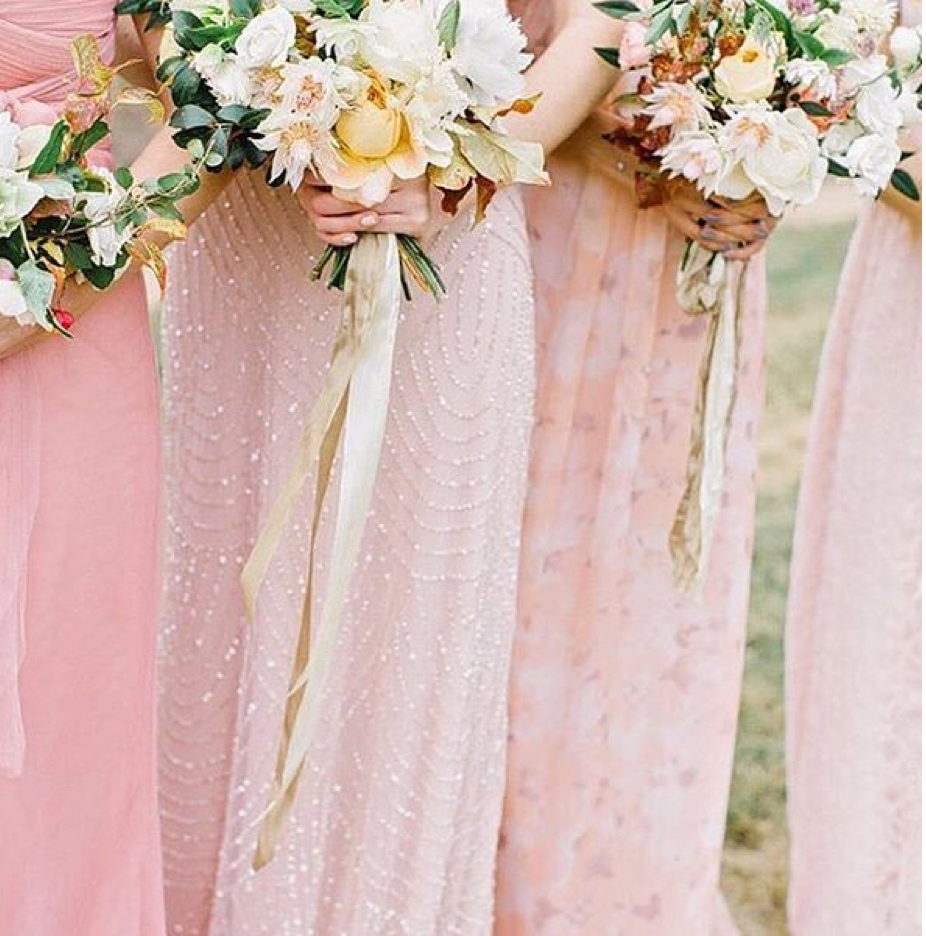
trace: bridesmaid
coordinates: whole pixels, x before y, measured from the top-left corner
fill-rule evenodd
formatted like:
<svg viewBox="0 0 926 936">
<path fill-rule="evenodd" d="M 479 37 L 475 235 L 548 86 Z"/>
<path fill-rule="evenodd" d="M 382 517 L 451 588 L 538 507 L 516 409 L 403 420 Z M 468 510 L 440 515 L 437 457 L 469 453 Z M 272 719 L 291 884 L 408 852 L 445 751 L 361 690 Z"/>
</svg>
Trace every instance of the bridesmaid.
<svg viewBox="0 0 926 936">
<path fill-rule="evenodd" d="M 912 936 L 921 932 L 921 456 L 922 310 L 920 205 L 891 192 L 864 211 L 852 242 L 822 360 L 796 524 L 786 636 L 788 800 L 791 844 L 789 916 L 792 936 L 837 933 L 841 936 Z M 904 3 L 905 18 L 919 22 L 919 4 Z M 919 158 L 913 172 L 923 178 Z"/>
<path fill-rule="evenodd" d="M 157 390 L 143 283 L 139 275 L 126 275 L 76 327 L 72 343 L 52 337 L 14 355 L 26 332 L 5 319 L 0 345 L 0 747 L 0 930 L 20 936 L 158 936 L 164 928 L 154 766 L 154 665 L 158 464 Z M 64 100 L 70 74 L 70 40 L 91 31 L 111 58 L 116 38 L 111 0 L 4 0 L 0 14 L 0 98 L 19 119 L 48 114 Z M 67 301 L 73 311 L 85 311 L 93 300 L 88 290 L 76 290 Z"/>
<path fill-rule="evenodd" d="M 674 299 L 674 277 L 683 239 L 716 212 L 682 189 L 664 209 L 637 210 L 631 186 L 617 169 L 618 155 L 600 141 L 600 129 L 590 123 L 551 159 L 552 188 L 527 195 L 538 309 L 538 399 L 521 565 L 520 612 L 513 671 L 507 799 L 499 864 L 496 936 L 717 936 L 734 932 L 718 886 L 738 708 L 752 545 L 756 460 L 756 425 L 762 389 L 763 263 L 752 261 L 744 324 L 739 400 L 730 439 L 726 493 L 703 603 L 684 597 L 674 589 L 667 545 L 674 511 L 682 491 L 704 322 L 686 318 Z M 571 49 L 567 35 L 577 35 L 580 13 L 561 3 L 527 5 L 528 25 L 548 50 L 535 69 L 565 58 L 570 76 L 593 61 L 593 53 Z M 763 228 L 722 212 L 719 226 L 753 250 L 761 246 Z M 599 23 L 589 20 L 585 46 L 605 45 Z M 614 73 L 603 72 L 601 94 Z"/>
<path fill-rule="evenodd" d="M 130 272 L 102 296 L 86 286 L 68 286 L 63 305 L 78 317 L 73 342 L 24 329 L 0 314 L 0 837 L 0 931 L 18 936 L 159 936 L 165 929 L 155 774 L 154 686 L 159 445 L 157 385 L 142 276 Z M 116 32 L 112 0 L 4 0 L 0 9 L 0 103 L 20 122 L 53 120 L 72 80 L 70 42 L 79 34 L 94 33 L 107 60 L 115 55 Z M 137 179 L 177 170 L 185 161 L 164 131 L 132 167 Z M 210 182 L 183 209 L 193 218 L 214 188 Z"/>
</svg>

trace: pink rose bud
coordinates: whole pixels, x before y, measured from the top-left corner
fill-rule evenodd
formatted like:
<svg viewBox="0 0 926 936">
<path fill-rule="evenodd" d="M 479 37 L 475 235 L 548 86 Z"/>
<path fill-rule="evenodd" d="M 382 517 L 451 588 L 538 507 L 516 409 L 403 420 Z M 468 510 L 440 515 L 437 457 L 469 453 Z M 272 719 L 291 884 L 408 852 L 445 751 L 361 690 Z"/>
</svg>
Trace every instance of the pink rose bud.
<svg viewBox="0 0 926 936">
<path fill-rule="evenodd" d="M 52 126 L 58 121 L 58 114 L 54 108 L 43 102 L 32 99 L 25 99 L 20 101 L 13 101 L 11 108 L 13 121 L 23 128 L 34 126 Z"/>
<path fill-rule="evenodd" d="M 629 69 L 644 67 L 650 63 L 652 52 L 651 48 L 645 43 L 647 30 L 644 24 L 637 22 L 630 22 L 625 25 L 619 52 L 620 63 L 622 68 Z"/>
</svg>

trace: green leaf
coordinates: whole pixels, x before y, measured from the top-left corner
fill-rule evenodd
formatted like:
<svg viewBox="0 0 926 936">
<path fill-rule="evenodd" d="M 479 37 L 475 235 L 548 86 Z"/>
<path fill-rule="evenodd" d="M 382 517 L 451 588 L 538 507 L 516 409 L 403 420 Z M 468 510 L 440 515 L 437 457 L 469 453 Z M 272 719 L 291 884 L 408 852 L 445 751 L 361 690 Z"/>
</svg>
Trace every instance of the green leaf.
<svg viewBox="0 0 926 936">
<path fill-rule="evenodd" d="M 122 188 L 127 189 L 131 188 L 134 183 L 134 179 L 130 170 L 124 166 L 120 166 L 114 173 L 115 179 Z"/>
<path fill-rule="evenodd" d="M 850 173 L 846 167 L 832 159 L 828 159 L 828 170 L 830 174 L 840 178 L 850 178 Z"/>
<path fill-rule="evenodd" d="M 43 318 L 51 304 L 56 285 L 55 276 L 40 267 L 36 261 L 30 259 L 18 268 L 16 275 L 17 280 L 28 308 L 33 315 L 39 318 Z"/>
<path fill-rule="evenodd" d="M 72 149 L 72 158 L 76 160 L 80 159 L 110 133 L 110 126 L 102 119 L 95 122 L 89 129 L 75 137 Z"/>
<path fill-rule="evenodd" d="M 188 104 L 175 111 L 170 120 L 170 126 L 180 129 L 187 130 L 215 126 L 217 121 L 214 115 L 200 106 L 193 104 Z"/>
<path fill-rule="evenodd" d="M 610 48 L 595 48 L 594 51 L 606 62 L 610 65 L 616 68 L 620 68 L 620 58 L 618 49 Z"/>
<path fill-rule="evenodd" d="M 93 266 L 94 262 L 89 250 L 81 243 L 74 241 L 67 241 L 62 246 L 64 255 L 67 262 L 74 268 L 78 270 L 84 270 Z"/>
<path fill-rule="evenodd" d="M 816 102 L 810 101 L 801 101 L 797 104 L 804 112 L 811 116 L 820 117 L 829 117 L 833 116 L 832 112 L 822 105 Z"/>
<path fill-rule="evenodd" d="M 819 59 L 827 65 L 834 68 L 844 65 L 853 60 L 854 56 L 850 53 L 839 49 L 826 49 L 819 55 Z"/>
<path fill-rule="evenodd" d="M 157 186 L 160 192 L 165 193 L 171 192 L 183 187 L 187 182 L 188 177 L 186 173 L 180 172 L 167 174 L 161 177 L 157 180 Z"/>
<path fill-rule="evenodd" d="M 909 172 L 901 168 L 896 168 L 891 177 L 891 185 L 900 193 L 913 201 L 918 202 L 922 199 L 916 182 Z"/>
<path fill-rule="evenodd" d="M 793 36 L 800 49 L 809 59 L 818 59 L 825 52 L 825 45 L 811 33 L 794 30 Z"/>
<path fill-rule="evenodd" d="M 102 291 L 106 289 L 113 283 L 116 274 L 116 270 L 112 268 L 99 266 L 93 266 L 82 271 L 87 280 L 97 289 Z"/>
<path fill-rule="evenodd" d="M 261 0 L 231 0 L 229 7 L 233 15 L 249 21 L 258 15 L 261 10 Z"/>
<path fill-rule="evenodd" d="M 170 82 L 171 95 L 175 104 L 180 107 L 190 104 L 202 86 L 202 78 L 187 62 L 183 62 L 181 66 L 174 73 Z"/>
<path fill-rule="evenodd" d="M 30 168 L 30 176 L 44 175 L 53 171 L 61 157 L 64 141 L 69 131 L 67 124 L 63 121 L 59 121 L 53 128 L 47 142 L 37 156 Z"/>
<path fill-rule="evenodd" d="M 602 12 L 614 18 L 621 19 L 638 14 L 642 11 L 632 0 L 603 0 L 603 2 L 598 2 L 593 5 Z"/>
<path fill-rule="evenodd" d="M 460 0 L 450 0 L 440 16 L 437 28 L 440 41 L 445 50 L 448 54 L 452 52 L 456 44 L 461 12 Z"/>
</svg>

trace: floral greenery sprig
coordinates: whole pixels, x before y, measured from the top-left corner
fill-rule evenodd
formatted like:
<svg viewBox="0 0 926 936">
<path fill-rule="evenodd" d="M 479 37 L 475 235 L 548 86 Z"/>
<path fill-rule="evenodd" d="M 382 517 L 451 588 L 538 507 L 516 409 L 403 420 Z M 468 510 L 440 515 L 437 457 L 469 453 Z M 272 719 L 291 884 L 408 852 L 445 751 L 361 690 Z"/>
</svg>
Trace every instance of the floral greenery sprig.
<svg viewBox="0 0 926 936">
<path fill-rule="evenodd" d="M 119 13 L 147 14 L 153 26 L 170 14 L 158 75 L 170 89 L 177 110 L 171 119 L 177 143 L 199 159 L 206 151 L 209 170 L 265 167 L 269 183 L 298 186 L 306 173 L 314 173 L 345 198 L 370 206 L 386 198 L 393 180 L 426 176 L 443 195 L 444 210 L 455 214 L 466 194 L 475 189 L 477 221 L 481 219 L 499 186 L 518 182 L 545 184 L 541 148 L 507 138 L 496 119 L 512 109 L 528 110 L 533 102 L 521 99 L 521 73 L 529 62 L 524 35 L 506 14 L 489 9 L 462 10 L 459 0 L 175 0 L 166 5 L 158 0 L 122 0 L 117 7 Z M 408 296 L 410 281 L 439 296 L 444 290 L 439 271 L 414 239 L 400 235 L 403 286 Z M 352 248 L 329 247 L 313 272 L 317 278 L 327 272 L 329 285 L 342 288 Z"/>
<path fill-rule="evenodd" d="M 163 112 L 156 97 L 141 89 L 127 88 L 111 101 L 111 85 L 118 71 L 102 64 L 95 38 L 83 35 L 73 43 L 76 82 L 59 119 L 49 107 L 40 120 L 21 127 L 15 110 L 0 111 L 0 314 L 16 318 L 22 325 L 35 325 L 67 335 L 73 318 L 67 310 L 55 307 L 56 296 L 67 278 L 75 276 L 102 290 L 108 288 L 133 257 L 153 270 L 163 285 L 167 269 L 155 238 L 180 239 L 186 234 L 175 202 L 194 192 L 200 182 L 194 167 L 153 180 L 136 183 L 127 167 L 113 171 L 90 164 L 91 151 L 109 136 L 108 114 L 119 103 L 144 104 L 155 118 Z"/>
</svg>

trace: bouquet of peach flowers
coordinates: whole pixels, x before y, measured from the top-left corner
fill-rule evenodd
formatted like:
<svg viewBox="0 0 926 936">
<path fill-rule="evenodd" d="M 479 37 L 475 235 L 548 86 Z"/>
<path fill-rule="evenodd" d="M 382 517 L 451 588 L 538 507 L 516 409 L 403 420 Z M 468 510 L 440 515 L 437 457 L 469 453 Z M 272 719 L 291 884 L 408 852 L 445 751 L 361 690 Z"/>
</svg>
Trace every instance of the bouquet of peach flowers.
<svg viewBox="0 0 926 936">
<path fill-rule="evenodd" d="M 620 49 L 600 49 L 599 54 L 623 71 L 620 88 L 613 105 L 621 125 L 610 139 L 641 157 L 638 191 L 644 204 L 659 204 L 665 181 L 680 177 L 695 185 L 705 197 L 735 202 L 760 196 L 773 216 L 816 200 L 828 174 L 847 178 L 865 195 L 877 197 L 889 184 L 911 198 L 920 198 L 915 182 L 900 165 L 906 156 L 899 141 L 920 120 L 922 48 L 921 31 L 895 26 L 896 6 L 889 0 L 658 0 L 650 4 L 628 0 L 605 0 L 596 6 L 627 23 Z M 696 590 L 703 581 L 723 484 L 726 439 L 735 399 L 740 299 L 745 265 L 689 241 L 678 274 L 678 299 L 686 311 L 711 317 L 692 436 L 687 486 L 670 539 L 677 581 L 685 590 Z"/>
</svg>

